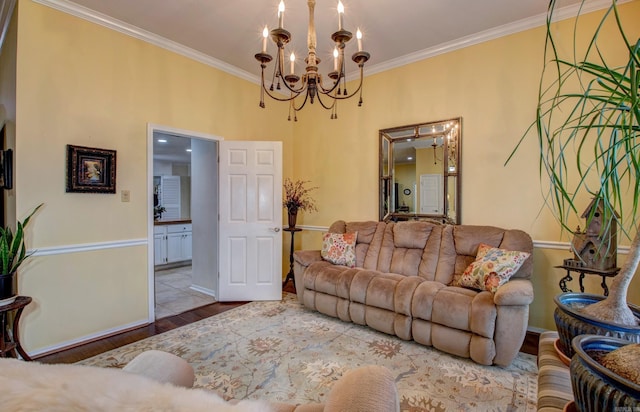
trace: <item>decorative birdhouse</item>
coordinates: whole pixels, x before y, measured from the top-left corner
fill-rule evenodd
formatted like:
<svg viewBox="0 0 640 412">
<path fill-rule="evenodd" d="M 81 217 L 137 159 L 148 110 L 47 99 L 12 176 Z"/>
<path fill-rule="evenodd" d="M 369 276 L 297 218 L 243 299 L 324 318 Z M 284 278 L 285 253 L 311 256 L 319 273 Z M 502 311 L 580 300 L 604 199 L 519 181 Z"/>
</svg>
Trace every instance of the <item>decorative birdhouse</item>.
<svg viewBox="0 0 640 412">
<path fill-rule="evenodd" d="M 617 259 L 617 219 L 618 215 L 614 211 L 615 217 L 604 209 L 603 202 L 594 198 L 583 213 L 581 217 L 586 219 L 586 228 L 582 232 L 579 226 L 574 234 L 571 247 L 574 253 L 574 259 L 565 259 L 565 265 L 569 266 L 590 268 L 600 270 L 605 270 L 615 268 Z"/>
</svg>

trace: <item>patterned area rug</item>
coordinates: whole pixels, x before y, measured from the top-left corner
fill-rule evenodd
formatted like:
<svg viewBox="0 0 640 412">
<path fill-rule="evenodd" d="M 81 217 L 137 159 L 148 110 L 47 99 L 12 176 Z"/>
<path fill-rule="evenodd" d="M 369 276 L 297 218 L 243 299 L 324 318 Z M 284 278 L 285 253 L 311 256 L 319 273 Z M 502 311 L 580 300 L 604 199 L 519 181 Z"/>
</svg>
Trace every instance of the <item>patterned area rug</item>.
<svg viewBox="0 0 640 412">
<path fill-rule="evenodd" d="M 401 400 L 401 410 L 414 412 L 431 411 L 532 411 L 536 409 L 537 385 L 536 357 L 521 353 L 508 368 L 483 366 L 466 359 L 457 358 L 413 342 L 407 342 L 362 326 L 344 322 L 309 310 L 299 304 L 295 295 L 285 294 L 282 302 L 254 302 L 197 322 L 102 354 L 78 363 L 106 367 L 122 367 L 143 350 L 156 349 L 173 353 L 185 359 L 194 367 L 197 377 L 195 386 L 216 391 L 226 398 L 266 399 L 290 403 L 322 402 L 332 385 L 344 372 L 362 365 L 377 364 L 389 368 L 395 376 Z"/>
</svg>

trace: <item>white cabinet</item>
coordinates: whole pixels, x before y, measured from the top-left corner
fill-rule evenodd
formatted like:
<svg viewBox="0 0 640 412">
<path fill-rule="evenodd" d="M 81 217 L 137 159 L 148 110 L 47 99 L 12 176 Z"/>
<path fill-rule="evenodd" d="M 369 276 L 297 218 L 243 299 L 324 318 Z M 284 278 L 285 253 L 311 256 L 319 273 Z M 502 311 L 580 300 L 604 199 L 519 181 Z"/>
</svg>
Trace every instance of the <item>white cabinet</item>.
<svg viewBox="0 0 640 412">
<path fill-rule="evenodd" d="M 167 263 L 167 251 L 166 230 L 166 226 L 154 226 L 154 265 L 161 265 Z"/>
<path fill-rule="evenodd" d="M 192 224 L 176 224 L 174 225 L 154 226 L 154 259 L 155 265 L 159 265 L 164 264 L 188 260 L 192 259 Z"/>
</svg>

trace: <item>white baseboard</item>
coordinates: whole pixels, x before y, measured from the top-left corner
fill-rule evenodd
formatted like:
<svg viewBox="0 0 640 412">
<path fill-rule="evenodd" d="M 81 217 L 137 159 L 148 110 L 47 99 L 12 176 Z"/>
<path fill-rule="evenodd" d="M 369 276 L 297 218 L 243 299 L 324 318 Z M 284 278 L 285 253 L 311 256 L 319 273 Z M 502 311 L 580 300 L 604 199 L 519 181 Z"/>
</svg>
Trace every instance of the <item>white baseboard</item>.
<svg viewBox="0 0 640 412">
<path fill-rule="evenodd" d="M 191 284 L 190 289 L 210 296 L 216 299 L 217 299 L 216 294 L 217 293 L 213 290 L 196 285 Z"/>
<path fill-rule="evenodd" d="M 142 320 L 119 326 L 115 328 L 105 330 L 67 341 L 54 345 L 28 352 L 32 358 L 45 355 L 67 349 L 96 340 L 101 339 L 131 330 L 147 325 L 150 323 L 147 319 Z"/>
</svg>

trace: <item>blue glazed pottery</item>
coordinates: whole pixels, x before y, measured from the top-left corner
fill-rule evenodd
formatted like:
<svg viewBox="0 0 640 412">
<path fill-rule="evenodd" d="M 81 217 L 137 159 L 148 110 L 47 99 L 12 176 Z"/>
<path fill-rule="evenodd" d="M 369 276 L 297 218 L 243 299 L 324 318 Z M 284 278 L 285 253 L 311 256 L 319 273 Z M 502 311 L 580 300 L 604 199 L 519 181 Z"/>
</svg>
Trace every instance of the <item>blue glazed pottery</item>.
<svg viewBox="0 0 640 412">
<path fill-rule="evenodd" d="M 640 326 L 632 326 L 609 323 L 597 318 L 586 315 L 580 312 L 581 308 L 588 305 L 606 299 L 601 295 L 571 292 L 561 294 L 554 297 L 554 300 L 557 306 L 554 312 L 554 317 L 560 340 L 562 350 L 569 358 L 573 357 L 574 351 L 571 344 L 573 338 L 580 335 L 589 334 L 614 337 L 633 342 L 640 343 Z M 632 304 L 627 304 L 636 318 L 640 319 L 640 307 Z"/>
<path fill-rule="evenodd" d="M 629 340 L 595 335 L 581 335 L 573 339 L 572 346 L 575 352 L 570 365 L 570 373 L 575 402 L 578 411 L 584 412 L 599 411 L 635 411 L 640 410 L 640 385 L 634 383 L 619 376 L 603 366 L 591 357 L 590 353 L 594 351 L 609 352 L 629 344 Z"/>
</svg>

